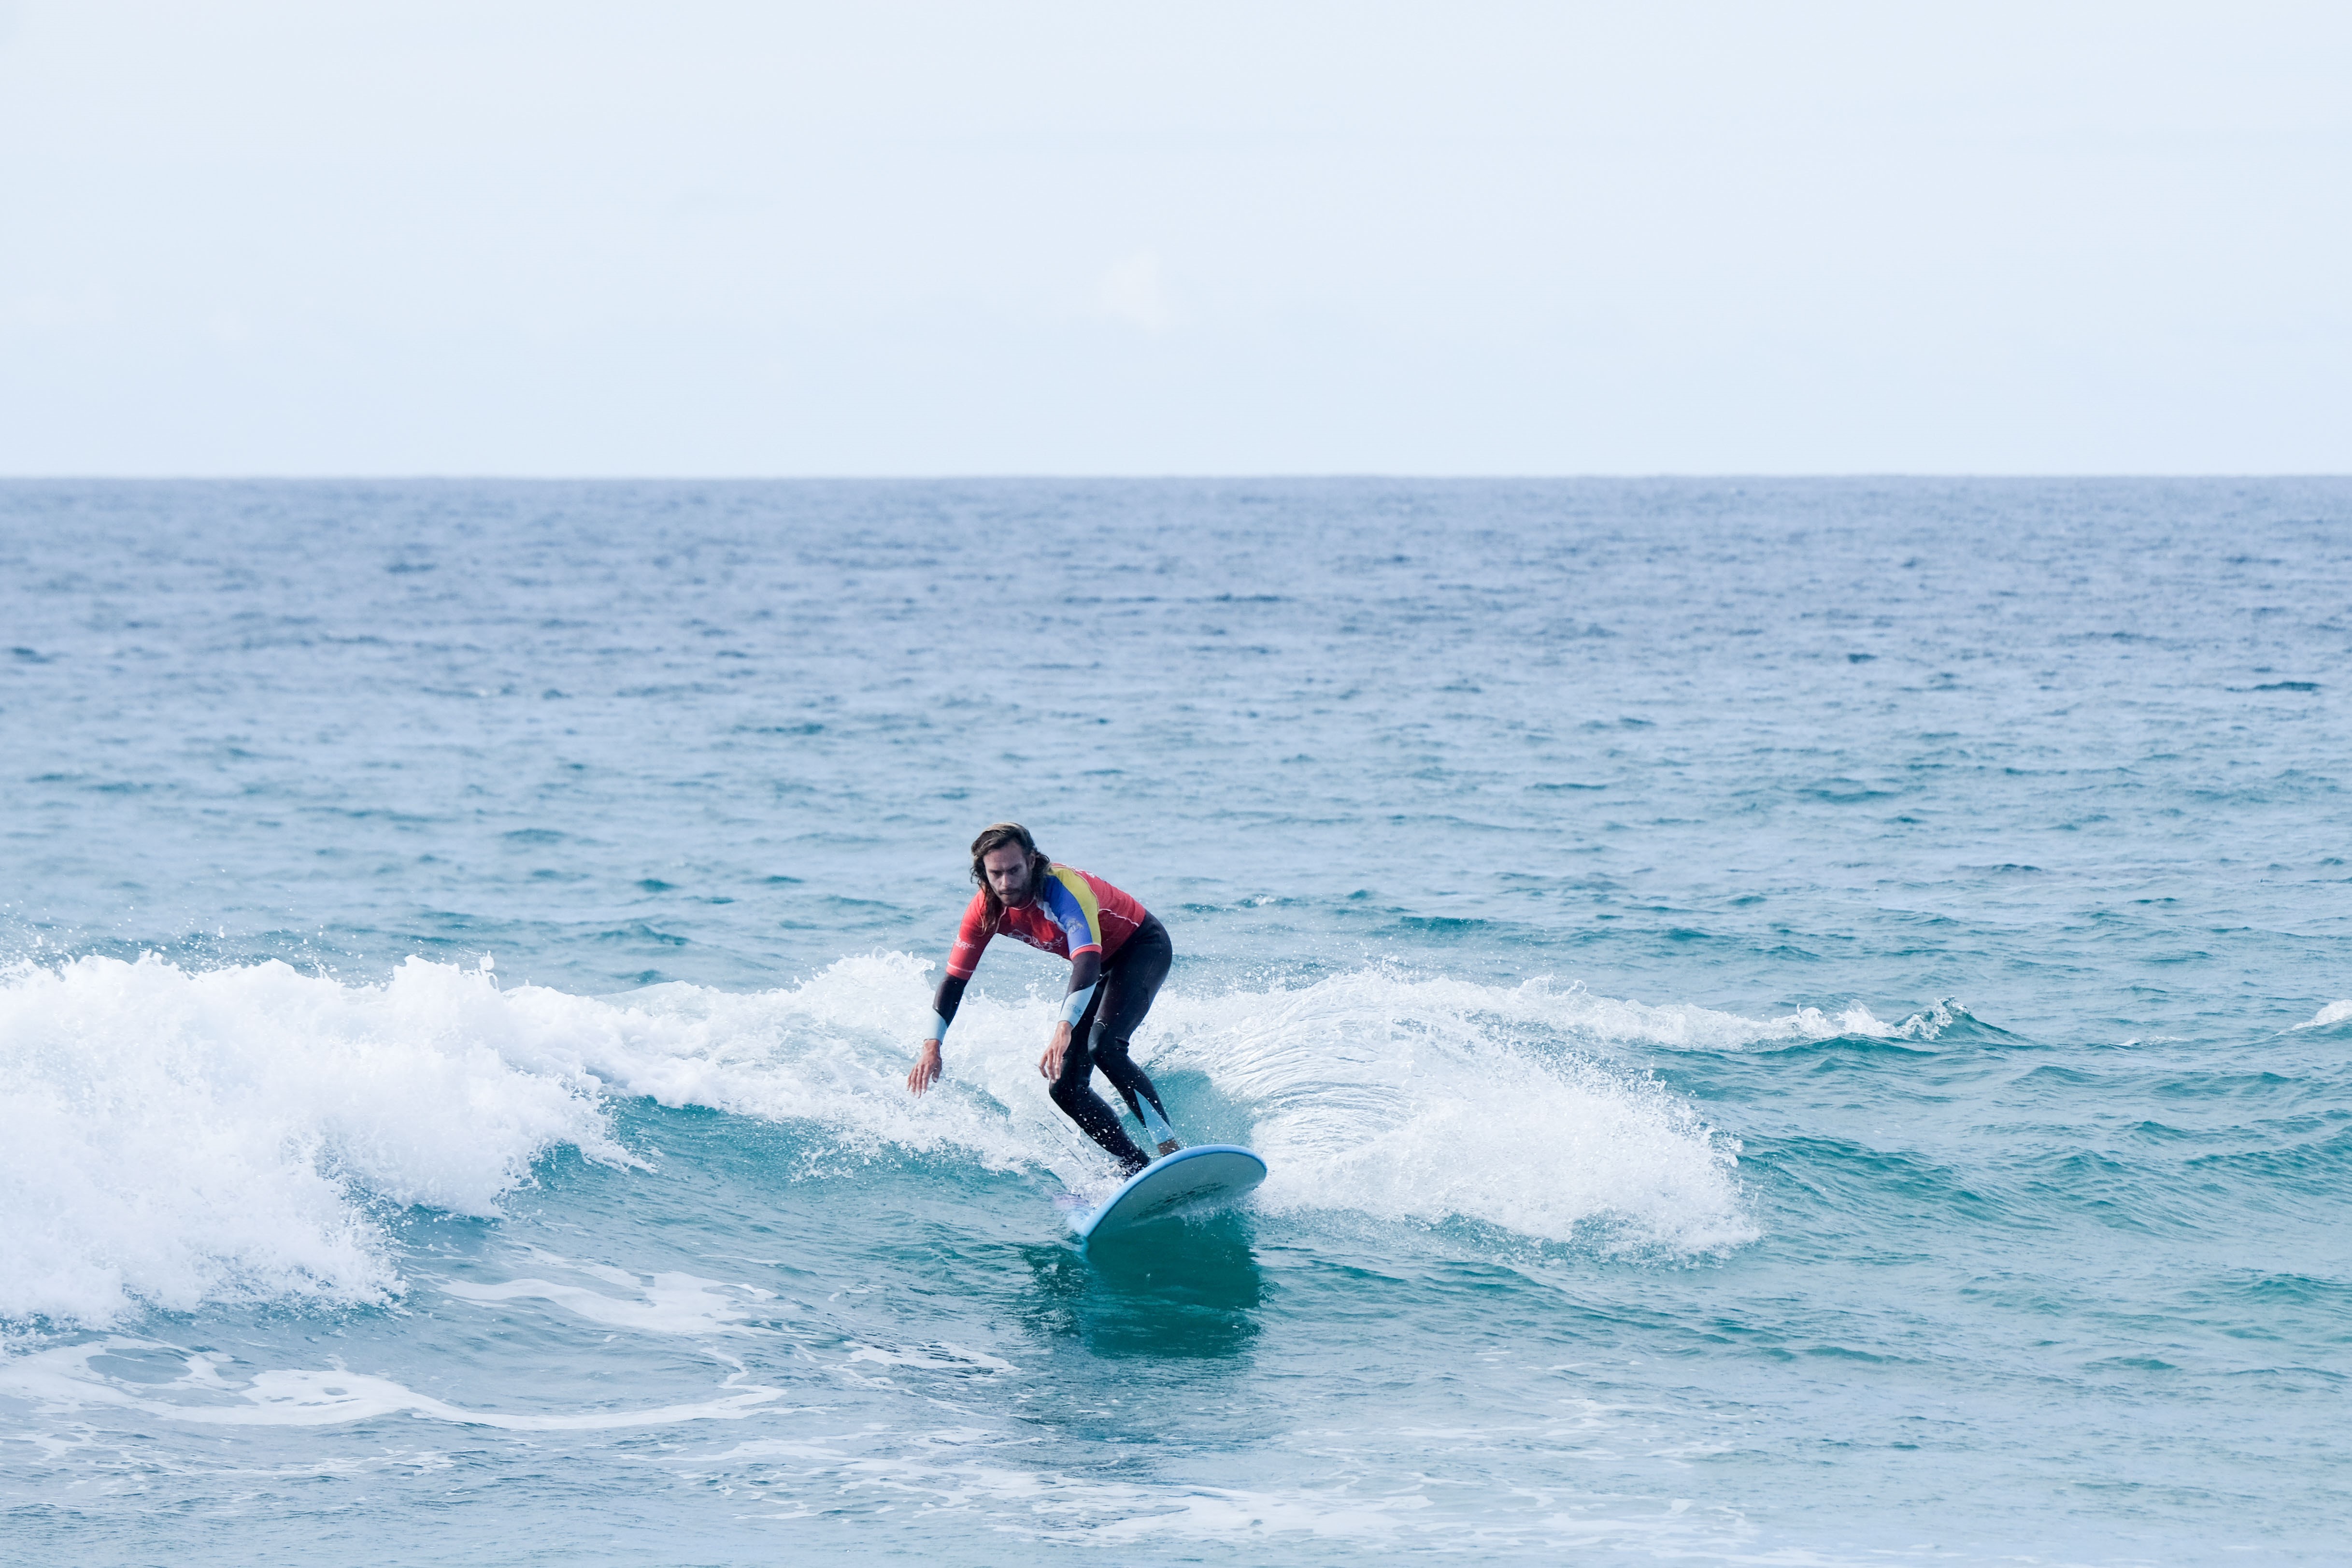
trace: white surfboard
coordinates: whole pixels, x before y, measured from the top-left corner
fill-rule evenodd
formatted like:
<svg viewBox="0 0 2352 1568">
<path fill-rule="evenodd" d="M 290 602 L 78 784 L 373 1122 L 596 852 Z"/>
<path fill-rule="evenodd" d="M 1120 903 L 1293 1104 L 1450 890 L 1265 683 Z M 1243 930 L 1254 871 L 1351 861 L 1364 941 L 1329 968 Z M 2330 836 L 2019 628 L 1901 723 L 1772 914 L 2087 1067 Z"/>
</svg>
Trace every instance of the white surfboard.
<svg viewBox="0 0 2352 1568">
<path fill-rule="evenodd" d="M 1265 1180 L 1268 1169 L 1261 1157 L 1247 1149 L 1230 1145 L 1202 1145 L 1160 1158 L 1130 1178 L 1104 1203 L 1088 1210 L 1071 1212 L 1069 1222 L 1082 1243 L 1126 1230 L 1155 1219 L 1223 1206 L 1239 1200 Z"/>
</svg>

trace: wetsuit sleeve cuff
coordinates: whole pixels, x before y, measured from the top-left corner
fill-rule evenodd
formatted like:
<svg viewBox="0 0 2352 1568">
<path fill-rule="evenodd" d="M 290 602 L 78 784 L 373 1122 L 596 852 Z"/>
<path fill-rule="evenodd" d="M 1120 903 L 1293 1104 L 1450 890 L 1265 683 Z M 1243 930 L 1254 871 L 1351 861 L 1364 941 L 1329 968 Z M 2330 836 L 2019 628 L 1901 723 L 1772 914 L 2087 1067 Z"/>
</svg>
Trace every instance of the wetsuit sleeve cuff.
<svg viewBox="0 0 2352 1568">
<path fill-rule="evenodd" d="M 924 1038 L 934 1040 L 943 1040 L 948 1026 L 948 1021 L 944 1016 L 936 1012 L 932 1015 L 928 1033 Z"/>
<path fill-rule="evenodd" d="M 1062 1022 L 1075 1027 L 1097 988 L 1095 984 L 1090 984 L 1081 989 L 1069 993 L 1066 999 L 1062 1014 Z"/>
</svg>

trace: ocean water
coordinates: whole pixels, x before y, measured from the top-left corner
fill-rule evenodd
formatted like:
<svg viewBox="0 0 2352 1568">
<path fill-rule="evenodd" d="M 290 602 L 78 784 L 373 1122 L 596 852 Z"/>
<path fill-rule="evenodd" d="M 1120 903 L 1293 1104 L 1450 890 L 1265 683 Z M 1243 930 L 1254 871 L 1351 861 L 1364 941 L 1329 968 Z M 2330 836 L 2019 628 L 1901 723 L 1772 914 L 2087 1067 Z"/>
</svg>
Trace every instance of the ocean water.
<svg viewBox="0 0 2352 1568">
<path fill-rule="evenodd" d="M 2352 481 L 1413 481 L 901 483 L 40 483 L 0 484 L 0 1552 L 10 1563 L 1333 1563 L 1423 1553 L 1485 1561 L 1813 1564 L 2337 1563 L 2352 1515 Z M 1179 959 L 1139 1047 L 1189 1138 L 1256 1146 L 1274 1173 L 1250 1207 L 1081 1254 L 1053 1202 L 1108 1176 L 1034 1075 L 1063 968 L 999 943 L 948 1040 L 949 1082 L 919 1103 L 902 1086 L 980 825 L 1009 816 L 1161 914 Z"/>
</svg>

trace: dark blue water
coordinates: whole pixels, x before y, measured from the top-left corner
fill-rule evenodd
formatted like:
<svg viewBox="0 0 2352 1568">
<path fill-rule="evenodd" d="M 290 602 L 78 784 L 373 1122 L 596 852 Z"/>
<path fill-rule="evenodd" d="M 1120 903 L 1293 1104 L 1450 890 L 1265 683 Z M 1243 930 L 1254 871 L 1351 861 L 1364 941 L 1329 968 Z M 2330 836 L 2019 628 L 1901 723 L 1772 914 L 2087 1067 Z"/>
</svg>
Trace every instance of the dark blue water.
<svg viewBox="0 0 2352 1568">
<path fill-rule="evenodd" d="M 2189 1563 L 2338 1561 L 2352 1331 L 2352 481 L 1916 481 L 0 484 L 0 1550 L 33 1562 L 1032 1560 L 1345 1562 L 1374 1550 L 1549 1561 Z M 902 1089 L 978 826 L 1008 816 L 1162 915 L 1179 963 L 1138 1045 L 1188 1137 L 1255 1145 L 1275 1169 L 1254 1207 L 1111 1251 L 1076 1251 L 1051 1200 L 1106 1175 L 1034 1076 L 1061 966 L 999 943 L 948 1041 L 949 1087 L 918 1104 Z"/>
</svg>

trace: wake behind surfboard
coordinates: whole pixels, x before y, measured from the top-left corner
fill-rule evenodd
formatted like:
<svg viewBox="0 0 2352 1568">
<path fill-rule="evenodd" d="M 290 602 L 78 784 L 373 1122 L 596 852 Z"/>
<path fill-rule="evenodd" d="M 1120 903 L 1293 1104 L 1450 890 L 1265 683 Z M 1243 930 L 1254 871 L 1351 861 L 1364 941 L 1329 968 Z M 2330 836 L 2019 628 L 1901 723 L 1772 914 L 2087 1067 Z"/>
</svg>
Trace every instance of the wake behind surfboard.
<svg viewBox="0 0 2352 1568">
<path fill-rule="evenodd" d="M 1232 1145 L 1201 1145 L 1160 1158 L 1135 1174 L 1098 1206 L 1070 1211 L 1069 1223 L 1082 1244 L 1162 1218 L 1221 1207 L 1239 1200 L 1264 1181 L 1268 1170 L 1263 1159 L 1250 1150 Z"/>
</svg>

